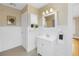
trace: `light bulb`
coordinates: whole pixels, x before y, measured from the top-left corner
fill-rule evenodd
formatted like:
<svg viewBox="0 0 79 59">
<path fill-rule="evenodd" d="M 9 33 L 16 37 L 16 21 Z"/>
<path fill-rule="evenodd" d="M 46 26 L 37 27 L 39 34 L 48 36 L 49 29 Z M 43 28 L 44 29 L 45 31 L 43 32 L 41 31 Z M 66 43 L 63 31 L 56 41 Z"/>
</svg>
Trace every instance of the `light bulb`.
<svg viewBox="0 0 79 59">
<path fill-rule="evenodd" d="M 53 12 L 53 10 L 54 9 L 50 8 L 50 12 Z"/>
<path fill-rule="evenodd" d="M 45 12 L 43 12 L 42 15 L 45 15 Z"/>
<path fill-rule="evenodd" d="M 47 15 L 49 13 L 47 9 L 46 12 Z"/>
</svg>

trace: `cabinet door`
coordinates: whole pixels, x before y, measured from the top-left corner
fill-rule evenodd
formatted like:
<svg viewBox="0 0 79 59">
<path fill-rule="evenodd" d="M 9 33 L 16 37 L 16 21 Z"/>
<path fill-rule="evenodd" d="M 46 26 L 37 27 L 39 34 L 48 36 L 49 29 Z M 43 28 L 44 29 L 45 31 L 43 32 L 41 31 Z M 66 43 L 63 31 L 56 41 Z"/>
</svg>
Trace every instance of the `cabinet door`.
<svg viewBox="0 0 79 59">
<path fill-rule="evenodd" d="M 52 44 L 55 42 L 51 42 L 44 39 L 38 39 L 37 44 L 37 52 L 41 54 L 41 55 L 48 56 L 55 56 L 56 54 L 56 44 Z"/>
</svg>

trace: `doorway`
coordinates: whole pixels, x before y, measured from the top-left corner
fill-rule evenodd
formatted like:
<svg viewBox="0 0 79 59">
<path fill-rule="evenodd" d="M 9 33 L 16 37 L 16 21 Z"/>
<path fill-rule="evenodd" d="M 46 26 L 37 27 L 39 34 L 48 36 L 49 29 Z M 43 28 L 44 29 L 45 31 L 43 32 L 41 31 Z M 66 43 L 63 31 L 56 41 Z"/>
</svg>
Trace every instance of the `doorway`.
<svg viewBox="0 0 79 59">
<path fill-rule="evenodd" d="M 73 56 L 79 56 L 79 17 L 75 17 L 73 20 L 73 30 L 74 30 L 73 34 L 72 47 L 73 47 L 72 52 L 73 52 Z"/>
</svg>

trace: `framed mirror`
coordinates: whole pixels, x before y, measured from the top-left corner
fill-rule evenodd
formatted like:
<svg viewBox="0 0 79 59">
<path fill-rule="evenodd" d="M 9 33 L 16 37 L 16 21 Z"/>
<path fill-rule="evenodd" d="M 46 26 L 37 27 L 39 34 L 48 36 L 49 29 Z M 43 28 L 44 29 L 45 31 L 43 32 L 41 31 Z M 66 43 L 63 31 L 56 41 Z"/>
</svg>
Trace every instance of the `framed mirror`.
<svg viewBox="0 0 79 59">
<path fill-rule="evenodd" d="M 54 13 L 50 13 L 42 16 L 44 17 L 41 19 L 43 19 L 42 22 L 42 26 L 47 28 L 54 27 L 52 28 L 57 27 L 57 12 L 52 12 Z"/>
</svg>

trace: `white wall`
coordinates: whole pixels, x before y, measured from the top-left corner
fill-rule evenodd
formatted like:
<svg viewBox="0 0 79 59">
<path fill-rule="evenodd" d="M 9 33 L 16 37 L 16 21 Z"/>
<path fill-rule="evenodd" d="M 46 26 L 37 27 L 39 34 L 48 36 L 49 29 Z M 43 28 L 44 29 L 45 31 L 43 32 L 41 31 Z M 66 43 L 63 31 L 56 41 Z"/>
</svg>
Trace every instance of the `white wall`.
<svg viewBox="0 0 79 59">
<path fill-rule="evenodd" d="M 66 49 L 66 52 L 65 50 L 66 55 L 70 56 L 71 55 L 72 57 L 72 44 L 73 32 L 73 15 L 75 11 L 73 11 L 74 7 L 72 6 L 75 4 L 68 4 L 68 27 L 66 40 L 66 47 L 65 45 Z"/>
<path fill-rule="evenodd" d="M 27 18 L 28 16 L 27 12 L 26 12 L 22 14 L 21 17 L 21 24 L 22 36 L 22 45 L 27 51 L 27 43 L 28 45 L 27 41 L 28 35 L 27 36 L 28 31 L 27 33 L 28 20 Z"/>
<path fill-rule="evenodd" d="M 21 40 L 22 42 L 21 33 L 21 28 L 19 27 L 11 26 L 8 26 L 4 27 L 0 27 L 0 52 L 13 48 L 21 45 L 22 44 Z"/>
</svg>

